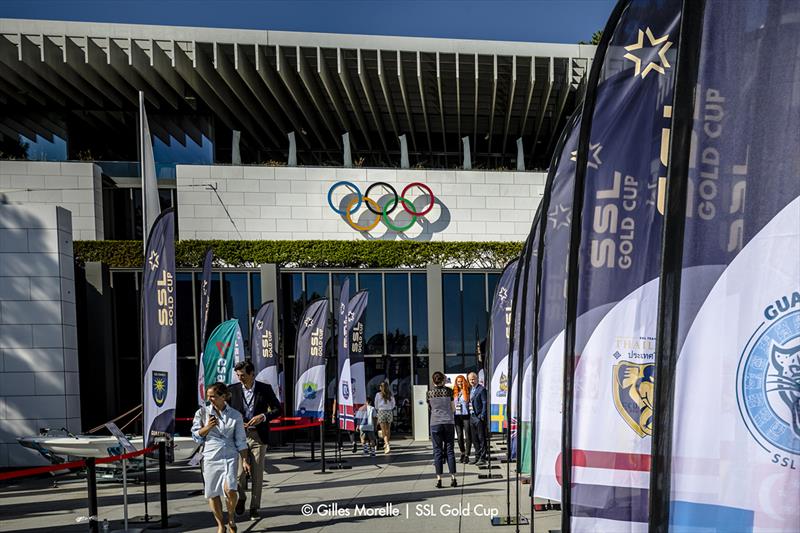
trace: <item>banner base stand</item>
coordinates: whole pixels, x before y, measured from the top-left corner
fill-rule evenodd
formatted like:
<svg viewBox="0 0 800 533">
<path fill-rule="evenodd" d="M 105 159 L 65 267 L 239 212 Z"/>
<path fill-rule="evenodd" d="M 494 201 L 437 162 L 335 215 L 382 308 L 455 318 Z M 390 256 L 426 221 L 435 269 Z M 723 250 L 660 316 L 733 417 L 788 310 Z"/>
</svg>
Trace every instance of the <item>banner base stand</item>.
<svg viewBox="0 0 800 533">
<path fill-rule="evenodd" d="M 490 466 L 487 465 L 483 466 L 479 466 L 478 469 L 481 470 L 493 470 L 500 469 L 500 467 L 496 465 L 492 465 Z"/>
<path fill-rule="evenodd" d="M 160 522 L 160 516 L 152 515 L 143 515 L 128 519 L 129 524 L 149 524 L 157 522 Z"/>
<path fill-rule="evenodd" d="M 336 464 L 326 467 L 332 470 L 341 470 L 352 469 L 352 466 L 348 465 Z"/>
<path fill-rule="evenodd" d="M 500 462 L 504 464 L 509 463 L 516 463 L 516 459 L 501 459 Z"/>
<path fill-rule="evenodd" d="M 526 525 L 530 523 L 527 518 L 522 516 L 518 517 L 510 516 L 506 516 L 502 517 L 493 517 L 491 520 L 491 526 L 505 526 L 522 525 Z"/>
<path fill-rule="evenodd" d="M 501 479 L 504 477 L 500 474 L 479 474 L 477 479 Z"/>
<path fill-rule="evenodd" d="M 314 474 L 319 475 L 331 474 L 334 473 L 330 470 L 325 470 L 327 471 L 320 471 L 314 472 Z"/>
</svg>

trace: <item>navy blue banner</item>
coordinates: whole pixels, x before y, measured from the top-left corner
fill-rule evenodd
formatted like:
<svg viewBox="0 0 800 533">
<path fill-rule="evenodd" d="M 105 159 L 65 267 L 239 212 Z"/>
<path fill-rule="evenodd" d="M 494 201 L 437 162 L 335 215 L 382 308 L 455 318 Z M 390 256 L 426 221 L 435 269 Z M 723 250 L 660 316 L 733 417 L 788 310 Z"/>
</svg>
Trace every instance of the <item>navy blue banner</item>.
<svg viewBox="0 0 800 533">
<path fill-rule="evenodd" d="M 571 441 L 572 455 L 571 522 L 576 531 L 589 527 L 602 530 L 631 530 L 641 527 L 648 520 L 650 446 L 653 427 L 653 397 L 663 205 L 673 98 L 675 68 L 682 0 L 630 0 L 610 38 L 596 90 L 589 137 L 578 146 L 587 156 L 584 186 L 580 192 L 583 207 L 580 217 L 580 241 L 577 270 L 577 318 L 574 341 L 576 362 L 574 376 L 574 403 Z"/>
<path fill-rule="evenodd" d="M 680 292 L 672 437 L 670 526 L 673 531 L 791 532 L 799 528 L 800 522 L 800 422 L 800 53 L 800 1 L 737 2 L 709 0 L 705 2 L 688 176 Z"/>
<path fill-rule="evenodd" d="M 488 380 L 491 403 L 490 432 L 502 432 L 505 420 L 506 404 L 510 386 L 508 369 L 514 285 L 519 257 L 508 263 L 501 274 L 496 287 L 492 302 L 490 314 L 490 330 L 489 334 L 490 342 L 489 366 L 491 373 Z"/>
<path fill-rule="evenodd" d="M 143 438 L 146 446 L 152 446 L 157 438 L 167 437 L 171 438 L 174 432 L 177 385 L 176 330 L 174 210 L 168 209 L 161 213 L 154 223 L 147 241 L 142 287 L 143 337 L 143 365 L 145 370 L 143 383 L 144 399 L 144 423 Z"/>
<path fill-rule="evenodd" d="M 250 356 L 256 375 L 256 380 L 270 385 L 278 398 L 283 402 L 283 395 L 279 381 L 279 369 L 275 327 L 275 303 L 271 300 L 264 303 L 259 309 L 254 317 L 251 338 L 251 352 Z"/>
<path fill-rule="evenodd" d="M 347 307 L 344 335 L 348 342 L 351 388 L 354 408 L 356 410 L 366 403 L 366 384 L 364 363 L 365 333 L 365 313 L 368 303 L 369 293 L 365 289 L 356 293 L 350 301 Z"/>
<path fill-rule="evenodd" d="M 321 298 L 311 302 L 304 311 L 297 327 L 295 370 L 296 381 L 295 386 L 295 416 L 320 419 L 324 417 L 326 351 L 326 344 L 328 336 L 327 320 L 328 316 L 328 298 Z"/>
</svg>

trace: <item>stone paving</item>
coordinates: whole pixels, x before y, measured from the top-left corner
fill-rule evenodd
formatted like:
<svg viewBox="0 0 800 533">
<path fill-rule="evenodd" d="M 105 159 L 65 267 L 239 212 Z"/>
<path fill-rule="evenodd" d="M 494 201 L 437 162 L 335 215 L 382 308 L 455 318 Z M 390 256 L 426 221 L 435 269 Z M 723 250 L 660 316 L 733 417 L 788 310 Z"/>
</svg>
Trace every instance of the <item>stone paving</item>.
<svg viewBox="0 0 800 533">
<path fill-rule="evenodd" d="M 514 526 L 492 527 L 489 520 L 492 514 L 506 515 L 506 465 L 492 472 L 502 474 L 504 479 L 480 480 L 477 466 L 458 464 L 458 487 L 450 489 L 448 475 L 443 478 L 444 489 L 436 489 L 429 442 L 396 440 L 389 455 L 379 454 L 374 458 L 344 450 L 343 457 L 352 468 L 320 474 L 320 461 L 311 463 L 308 445 L 297 445 L 296 458 L 292 459 L 291 447 L 276 448 L 268 453 L 261 517 L 257 522 L 240 518 L 239 532 L 329 532 L 378 531 L 385 533 L 420 531 L 456 532 L 499 531 L 515 532 Z M 25 479 L 0 485 L 0 531 L 38 533 L 57 531 L 72 532 L 87 531 L 86 482 L 75 474 L 59 478 L 57 488 L 47 478 Z M 171 531 L 215 533 L 214 522 L 205 499 L 192 493 L 202 487 L 198 469 L 182 465 L 173 465 L 168 468 L 170 518 L 181 525 Z M 110 531 L 122 530 L 122 484 L 110 482 L 98 484 L 99 520 L 109 519 Z M 559 511 L 535 512 L 534 533 L 547 533 L 559 528 Z M 143 486 L 131 483 L 129 490 L 129 517 L 144 515 Z M 149 513 L 159 514 L 157 486 L 152 480 L 149 489 Z M 527 495 L 529 486 L 520 484 L 521 515 L 530 517 Z M 515 484 L 513 468 L 510 489 L 512 515 L 515 507 Z M 130 523 L 130 532 L 144 526 Z M 525 524 L 519 531 L 530 532 L 530 526 Z M 305 517 L 304 508 L 312 511 Z"/>
</svg>

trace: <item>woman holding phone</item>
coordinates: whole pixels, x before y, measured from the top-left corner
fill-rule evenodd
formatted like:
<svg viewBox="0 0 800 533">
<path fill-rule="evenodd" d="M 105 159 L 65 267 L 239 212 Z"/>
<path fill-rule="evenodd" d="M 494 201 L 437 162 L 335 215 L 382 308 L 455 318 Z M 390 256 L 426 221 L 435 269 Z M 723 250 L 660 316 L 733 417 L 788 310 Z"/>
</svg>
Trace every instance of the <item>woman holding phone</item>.
<svg viewBox="0 0 800 533">
<path fill-rule="evenodd" d="M 242 416 L 238 411 L 228 406 L 227 401 L 230 396 L 227 385 L 218 381 L 207 388 L 208 407 L 202 407 L 196 412 L 191 430 L 192 437 L 196 442 L 204 444 L 203 459 L 204 495 L 208 500 L 218 528 L 218 533 L 225 533 L 221 497 L 225 496 L 228 513 L 228 529 L 236 533 L 235 509 L 238 498 L 237 485 L 238 461 L 241 460 L 245 471 L 249 473 L 250 467 L 247 460 L 247 449 L 246 436 Z"/>
</svg>

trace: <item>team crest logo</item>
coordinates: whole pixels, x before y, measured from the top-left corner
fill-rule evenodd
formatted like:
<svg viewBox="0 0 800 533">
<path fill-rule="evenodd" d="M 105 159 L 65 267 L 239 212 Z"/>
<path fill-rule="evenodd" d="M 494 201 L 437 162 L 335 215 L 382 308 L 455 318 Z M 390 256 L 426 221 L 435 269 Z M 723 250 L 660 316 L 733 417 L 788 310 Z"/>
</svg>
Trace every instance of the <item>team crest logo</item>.
<svg viewBox="0 0 800 533">
<path fill-rule="evenodd" d="M 754 334 L 750 343 L 744 350 L 737 374 L 737 396 L 740 412 L 750 432 L 763 448 L 774 451 L 778 449 L 791 454 L 800 454 L 800 311 L 794 311 L 761 326 L 763 330 Z"/>
<path fill-rule="evenodd" d="M 625 421 L 640 437 L 651 436 L 653 427 L 654 377 L 655 367 L 654 363 L 647 363 L 639 364 L 626 361 L 622 361 L 613 366 L 613 386 L 614 402 L 617 410 Z"/>
<path fill-rule="evenodd" d="M 168 373 L 163 371 L 153 371 L 151 377 L 152 381 L 151 386 L 153 400 L 158 407 L 162 407 L 164 405 L 168 392 Z"/>
<path fill-rule="evenodd" d="M 307 400 L 314 400 L 316 397 L 318 391 L 318 387 L 316 383 L 311 382 L 307 382 L 302 385 L 303 398 Z"/>
<path fill-rule="evenodd" d="M 342 381 L 342 396 L 344 400 L 348 400 L 350 395 L 350 389 L 349 385 L 346 381 Z"/>
<path fill-rule="evenodd" d="M 508 378 L 506 374 L 501 372 L 500 380 L 499 389 L 496 394 L 497 397 L 506 397 L 508 390 Z"/>
</svg>

